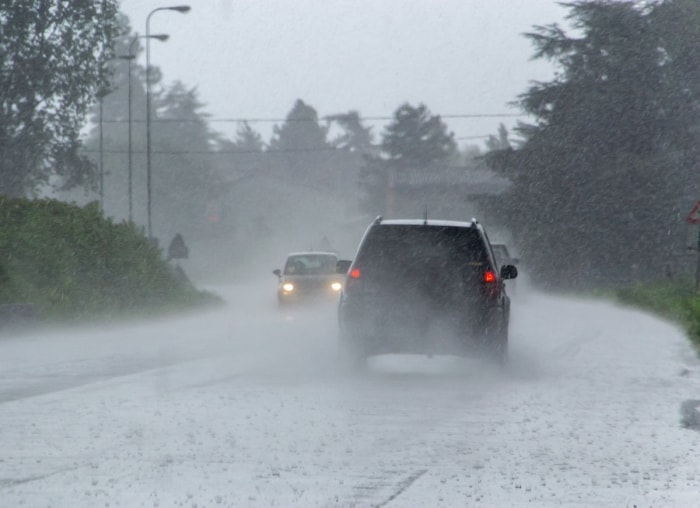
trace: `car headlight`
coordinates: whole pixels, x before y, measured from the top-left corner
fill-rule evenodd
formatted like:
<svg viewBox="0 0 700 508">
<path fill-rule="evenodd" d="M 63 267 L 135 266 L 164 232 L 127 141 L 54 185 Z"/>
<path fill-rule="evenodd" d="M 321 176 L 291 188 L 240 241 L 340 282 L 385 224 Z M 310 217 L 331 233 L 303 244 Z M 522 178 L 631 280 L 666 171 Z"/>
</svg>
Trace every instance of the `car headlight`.
<svg viewBox="0 0 700 508">
<path fill-rule="evenodd" d="M 292 292 L 294 289 L 294 284 L 287 282 L 282 285 L 282 289 L 287 292 Z"/>
<path fill-rule="evenodd" d="M 342 288 L 342 284 L 339 282 L 335 282 L 331 283 L 331 289 L 334 291 L 340 291 Z"/>
</svg>

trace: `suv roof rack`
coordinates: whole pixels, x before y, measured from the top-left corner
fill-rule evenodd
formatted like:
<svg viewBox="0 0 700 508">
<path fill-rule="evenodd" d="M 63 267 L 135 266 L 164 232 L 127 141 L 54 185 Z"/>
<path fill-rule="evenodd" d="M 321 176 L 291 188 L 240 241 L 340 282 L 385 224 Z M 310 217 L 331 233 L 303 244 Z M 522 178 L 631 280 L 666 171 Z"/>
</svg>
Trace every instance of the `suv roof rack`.
<svg viewBox="0 0 700 508">
<path fill-rule="evenodd" d="M 373 223 L 375 225 L 376 225 L 380 224 L 383 218 L 381 215 L 378 215 L 375 219 Z"/>
</svg>

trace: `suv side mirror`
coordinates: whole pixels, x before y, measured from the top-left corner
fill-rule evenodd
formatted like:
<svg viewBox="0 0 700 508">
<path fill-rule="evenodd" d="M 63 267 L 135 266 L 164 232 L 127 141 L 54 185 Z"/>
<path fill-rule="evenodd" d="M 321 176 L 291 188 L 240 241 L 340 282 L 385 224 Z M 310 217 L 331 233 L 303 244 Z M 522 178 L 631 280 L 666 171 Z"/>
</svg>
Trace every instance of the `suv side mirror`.
<svg viewBox="0 0 700 508">
<path fill-rule="evenodd" d="M 279 269 L 274 269 L 272 273 L 278 277 L 281 277 L 281 270 Z"/>
<path fill-rule="evenodd" d="M 336 273 L 345 275 L 347 273 L 352 262 L 351 260 L 338 260 L 336 264 Z"/>
<path fill-rule="evenodd" d="M 515 279 L 518 274 L 517 268 L 513 265 L 502 265 L 500 272 L 501 277 L 505 280 L 510 279 Z"/>
</svg>

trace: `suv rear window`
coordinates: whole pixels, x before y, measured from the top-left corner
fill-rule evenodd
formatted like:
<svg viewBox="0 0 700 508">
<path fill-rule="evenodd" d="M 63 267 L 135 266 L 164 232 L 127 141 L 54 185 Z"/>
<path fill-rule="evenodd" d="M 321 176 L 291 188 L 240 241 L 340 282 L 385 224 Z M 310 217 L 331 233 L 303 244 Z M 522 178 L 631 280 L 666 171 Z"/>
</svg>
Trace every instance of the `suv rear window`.
<svg viewBox="0 0 700 508">
<path fill-rule="evenodd" d="M 449 226 L 442 227 L 418 225 L 380 225 L 370 229 L 356 260 L 356 264 L 371 273 L 404 273 L 408 270 L 424 270 L 428 267 L 462 271 L 468 267 L 482 266 L 488 262 L 488 257 L 483 240 L 478 230 L 469 228 Z"/>
</svg>

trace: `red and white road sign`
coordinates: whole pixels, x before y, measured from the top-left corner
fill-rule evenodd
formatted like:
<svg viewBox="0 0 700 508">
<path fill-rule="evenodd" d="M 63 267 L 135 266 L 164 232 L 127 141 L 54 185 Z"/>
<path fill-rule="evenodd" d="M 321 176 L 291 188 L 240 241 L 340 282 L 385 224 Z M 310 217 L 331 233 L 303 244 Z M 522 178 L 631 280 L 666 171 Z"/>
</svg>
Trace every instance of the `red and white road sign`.
<svg viewBox="0 0 700 508">
<path fill-rule="evenodd" d="M 694 224 L 700 224 L 700 201 L 698 201 L 694 206 L 690 212 L 685 219 L 687 223 Z"/>
</svg>

